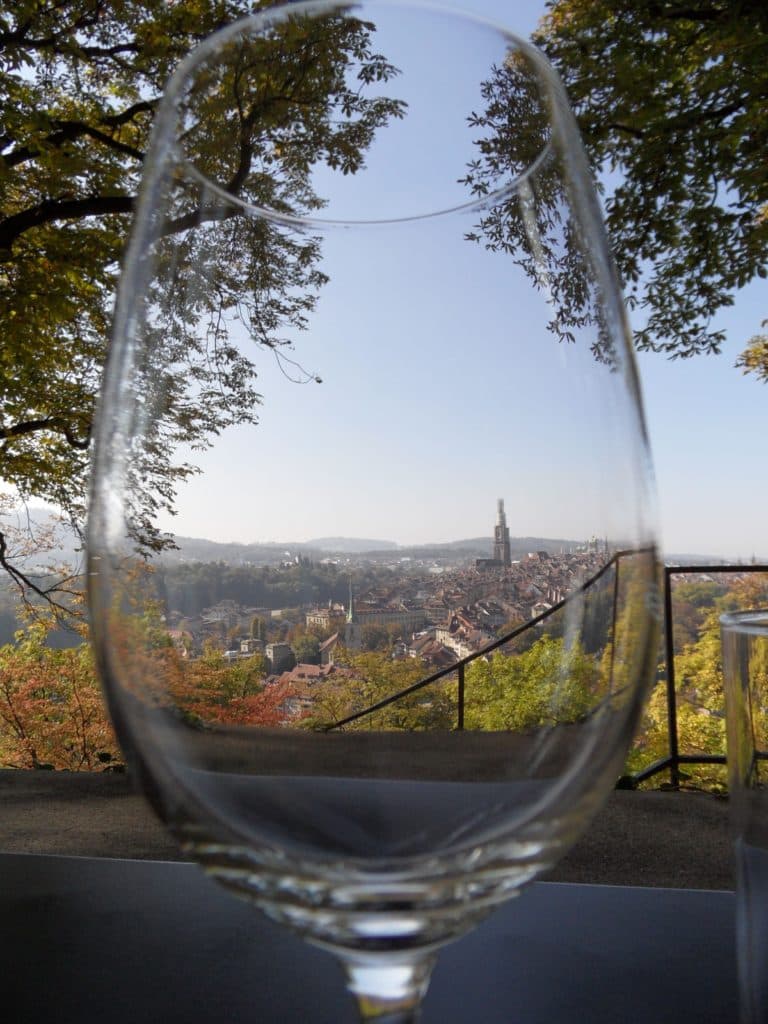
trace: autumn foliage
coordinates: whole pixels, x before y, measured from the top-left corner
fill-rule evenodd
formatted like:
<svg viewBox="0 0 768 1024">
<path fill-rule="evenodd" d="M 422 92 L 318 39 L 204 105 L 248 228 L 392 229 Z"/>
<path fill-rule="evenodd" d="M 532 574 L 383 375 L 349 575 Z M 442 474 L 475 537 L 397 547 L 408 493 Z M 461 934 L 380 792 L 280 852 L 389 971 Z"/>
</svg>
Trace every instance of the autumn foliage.
<svg viewBox="0 0 768 1024">
<path fill-rule="evenodd" d="M 289 701 L 293 694 L 290 685 L 279 681 L 264 685 L 265 664 L 260 654 L 229 664 L 218 650 L 210 649 L 200 659 L 178 664 L 173 689 L 174 702 L 189 715 L 209 724 L 270 727 L 285 724 L 290 716 Z"/>
<path fill-rule="evenodd" d="M 46 628 L 37 624 L 17 634 L 16 642 L 0 648 L 0 766 L 8 768 L 52 768 L 76 770 L 101 769 L 120 758 L 117 743 L 104 706 L 89 647 L 85 644 L 65 650 L 55 650 L 46 646 Z"/>
<path fill-rule="evenodd" d="M 89 644 L 63 650 L 52 649 L 46 645 L 47 629 L 39 623 L 17 633 L 15 643 L 0 647 L 0 768 L 48 768 L 83 771 L 101 770 L 121 763 L 122 757 L 107 712 Z M 290 686 L 282 683 L 265 685 L 263 660 L 257 656 L 229 665 L 219 651 L 210 650 L 201 658 L 186 663 L 169 642 L 141 649 L 139 667 L 135 650 L 132 665 L 137 682 L 141 680 L 133 695 L 156 704 L 173 705 L 191 721 L 211 725 L 278 726 L 289 719 Z"/>
</svg>

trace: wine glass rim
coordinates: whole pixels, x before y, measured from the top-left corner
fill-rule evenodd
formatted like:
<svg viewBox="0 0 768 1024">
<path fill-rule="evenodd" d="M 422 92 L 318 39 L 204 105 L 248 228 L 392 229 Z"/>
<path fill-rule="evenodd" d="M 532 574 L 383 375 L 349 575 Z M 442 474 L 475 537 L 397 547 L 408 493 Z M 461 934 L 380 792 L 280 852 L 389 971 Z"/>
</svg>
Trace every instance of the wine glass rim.
<svg viewBox="0 0 768 1024">
<path fill-rule="evenodd" d="M 222 45 L 239 36 L 254 35 L 259 31 L 298 16 L 336 11 L 346 12 L 373 7 L 419 10 L 466 21 L 491 29 L 507 40 L 530 60 L 549 88 L 557 79 L 551 64 L 538 48 L 497 21 L 479 14 L 428 0 L 290 0 L 240 18 L 211 34 L 181 61 L 169 79 L 156 120 L 157 131 L 175 112 L 189 80 L 197 69 Z M 473 212 L 488 209 L 518 191 L 548 160 L 553 150 L 551 123 L 548 136 L 535 158 L 520 172 L 512 176 L 501 186 L 485 195 L 423 213 L 392 217 L 352 218 L 292 214 L 242 199 L 214 181 L 197 167 L 192 159 L 184 153 L 182 144 L 177 137 L 172 149 L 178 164 L 190 178 L 212 195 L 250 215 L 256 215 L 282 225 L 314 229 L 367 227 L 422 221 L 464 212 Z"/>
</svg>

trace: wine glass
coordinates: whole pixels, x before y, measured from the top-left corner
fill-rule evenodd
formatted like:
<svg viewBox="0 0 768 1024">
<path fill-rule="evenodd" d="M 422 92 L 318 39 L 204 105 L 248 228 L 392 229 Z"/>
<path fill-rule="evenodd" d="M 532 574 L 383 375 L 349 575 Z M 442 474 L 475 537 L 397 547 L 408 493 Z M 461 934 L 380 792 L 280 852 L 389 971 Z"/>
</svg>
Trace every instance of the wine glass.
<svg viewBox="0 0 768 1024">
<path fill-rule="evenodd" d="M 154 806 L 190 853 L 220 882 L 340 959 L 363 1019 L 414 1021 L 438 950 L 556 862 L 584 829 L 619 775 L 655 665 L 657 630 L 653 487 L 641 403 L 621 296 L 575 123 L 555 74 L 536 48 L 494 23 L 419 3 L 318 1 L 267 9 L 219 30 L 181 63 L 158 108 L 120 288 L 97 426 L 89 532 L 89 594 L 95 646 L 111 714 L 127 757 Z"/>
</svg>

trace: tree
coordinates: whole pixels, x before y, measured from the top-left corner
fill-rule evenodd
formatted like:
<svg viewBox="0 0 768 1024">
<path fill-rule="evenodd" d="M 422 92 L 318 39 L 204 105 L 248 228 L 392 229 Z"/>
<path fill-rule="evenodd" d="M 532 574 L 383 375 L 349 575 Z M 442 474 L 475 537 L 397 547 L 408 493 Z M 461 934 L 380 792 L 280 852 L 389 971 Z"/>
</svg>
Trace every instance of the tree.
<svg viewBox="0 0 768 1024">
<path fill-rule="evenodd" d="M 540 637 L 525 653 L 517 655 L 495 654 L 489 661 L 477 660 L 468 667 L 466 685 L 465 729 L 501 731 L 521 731 L 578 721 L 597 701 L 600 688 L 599 670 L 593 657 L 584 653 L 578 644 L 567 650 L 564 639 L 545 636 Z"/>
<path fill-rule="evenodd" d="M 674 591 L 675 660 L 676 705 L 678 745 L 681 754 L 725 755 L 725 703 L 721 655 L 720 616 L 722 612 L 764 607 L 768 599 L 768 574 L 753 572 L 735 577 L 719 576 L 716 582 L 700 581 L 676 584 Z M 668 756 L 670 748 L 668 729 L 666 684 L 662 678 L 652 692 L 636 742 L 629 759 L 629 771 L 637 770 Z M 717 791 L 725 788 L 725 772 L 717 765 L 686 766 L 686 777 L 691 784 Z M 759 700 L 754 710 L 754 724 L 764 735 L 765 717 Z M 761 663 L 756 669 L 755 683 L 761 694 L 765 692 L 766 673 Z"/>
<path fill-rule="evenodd" d="M 725 714 L 720 641 L 719 610 L 713 609 L 707 613 L 700 633 L 696 640 L 684 647 L 682 653 L 675 657 L 676 705 L 678 743 L 681 754 L 725 755 Z M 638 740 L 629 757 L 628 765 L 630 772 L 669 755 L 666 682 L 660 681 L 653 690 L 646 706 Z M 686 778 L 695 785 L 714 790 L 723 790 L 725 774 L 720 766 L 706 765 L 686 767 Z"/>
<path fill-rule="evenodd" d="M 293 640 L 291 644 L 297 663 L 312 664 L 319 664 L 320 660 L 319 642 L 316 637 L 309 634 L 305 634 Z"/>
<path fill-rule="evenodd" d="M 768 604 L 768 574 L 761 572 L 753 572 L 744 574 L 731 582 L 727 593 L 718 603 L 718 611 L 732 611 L 765 608 Z"/>
<path fill-rule="evenodd" d="M 764 382 L 768 382 L 768 334 L 761 334 L 752 337 L 743 353 L 737 359 L 736 366 L 742 368 L 744 373 L 753 373 Z M 762 322 L 762 327 L 768 327 L 768 319 Z"/>
<path fill-rule="evenodd" d="M 269 726 L 283 724 L 289 715 L 284 706 L 293 693 L 289 684 L 265 686 L 266 660 L 259 654 L 229 662 L 221 652 L 209 646 L 200 658 L 186 662 L 175 662 L 176 673 L 165 697 L 172 695 L 176 708 L 196 721 L 224 725 L 252 725 Z"/>
<path fill-rule="evenodd" d="M 768 166 L 764 158 L 768 137 L 768 8 L 762 0 L 703 0 L 691 5 L 665 0 L 552 0 L 534 38 L 561 73 L 591 162 L 602 182 L 608 231 L 629 304 L 638 314 L 637 346 L 681 358 L 720 350 L 725 334 L 710 322 L 719 310 L 732 304 L 735 291 L 756 277 L 768 277 Z M 470 168 L 467 183 L 480 195 L 519 168 L 521 158 L 539 142 L 541 109 L 531 102 L 531 81 L 511 59 L 484 84 L 485 108 L 474 118 L 481 132 L 477 162 Z M 476 233 L 494 247 L 525 254 L 520 221 L 504 204 L 487 215 Z M 553 282 L 573 322 L 585 314 L 584 296 L 568 282 L 573 268 L 565 253 Z M 768 349 L 764 338 L 755 338 L 740 362 L 746 371 L 768 378 Z M 556 213 L 557 196 L 543 196 L 544 220 Z"/>
<path fill-rule="evenodd" d="M 377 652 L 353 653 L 348 651 L 339 655 L 337 662 L 343 669 L 317 685 L 312 713 L 303 724 L 307 727 L 324 727 L 349 715 L 367 708 L 419 682 L 424 676 L 423 665 L 415 660 L 394 661 L 384 654 Z M 355 730 L 407 730 L 452 729 L 456 721 L 456 681 L 449 678 L 400 698 L 382 709 L 364 716 L 344 728 Z"/>
<path fill-rule="evenodd" d="M 100 770 L 113 761 L 120 759 L 118 746 L 103 703 L 90 649 L 87 644 L 65 650 L 52 650 L 46 643 L 46 628 L 39 623 L 16 633 L 15 643 L 0 647 L 0 763 L 3 767 L 24 768 L 53 768 L 75 770 Z"/>
<path fill-rule="evenodd" d="M 267 622 L 262 616 L 254 616 L 251 621 L 249 632 L 252 639 L 256 639 L 263 640 L 267 633 Z"/>
<path fill-rule="evenodd" d="M 240 0 L 191 0 L 170 4 L 163 0 L 57 0 L 15 0 L 0 17 L 0 106 L 4 131 L 0 140 L 0 329 L 0 477 L 23 499 L 45 500 L 63 511 L 77 531 L 82 528 L 94 403 L 100 379 L 120 258 L 133 209 L 153 115 L 169 71 L 203 37 L 252 8 Z M 240 198 L 288 212 L 309 213 L 324 203 L 310 185 L 310 169 L 317 163 L 354 174 L 379 126 L 402 112 L 399 102 L 381 95 L 380 85 L 397 71 L 371 47 L 371 26 L 349 17 L 332 15 L 315 23 L 297 18 L 262 46 L 243 44 L 200 102 L 201 120 L 188 126 L 187 145 L 198 148 L 197 165 Z M 172 507 L 175 486 L 195 469 L 172 461 L 168 451 L 179 442 L 197 449 L 228 425 L 256 421 L 259 401 L 254 361 L 228 341 L 226 318 L 236 307 L 255 342 L 279 353 L 305 321 L 325 280 L 318 268 L 319 240 L 291 238 L 256 218 L 231 217 L 221 235 L 219 258 L 210 260 L 199 315 L 209 326 L 208 332 L 185 331 L 170 308 L 159 309 L 159 325 L 176 366 L 166 365 L 156 386 L 164 388 L 170 404 L 146 463 L 148 500 L 138 516 L 145 546 L 152 551 L 168 542 L 152 526 L 157 507 Z M 182 233 L 195 200 L 186 197 L 178 219 L 164 230 Z M 14 577 L 22 592 L 35 592 L 34 580 Z M 237 88 L 237 104 L 222 98 L 223 87 Z M 0 536 L 0 562 L 7 555 Z"/>
<path fill-rule="evenodd" d="M 675 654 L 681 653 L 683 647 L 695 642 L 708 612 L 714 606 L 716 599 L 724 594 L 725 586 L 724 581 L 694 580 L 694 581 L 678 583 L 673 589 L 673 617 Z"/>
<path fill-rule="evenodd" d="M 361 632 L 361 646 L 364 651 L 386 651 L 390 646 L 390 637 L 385 627 L 373 624 L 367 624 L 362 627 Z"/>
</svg>

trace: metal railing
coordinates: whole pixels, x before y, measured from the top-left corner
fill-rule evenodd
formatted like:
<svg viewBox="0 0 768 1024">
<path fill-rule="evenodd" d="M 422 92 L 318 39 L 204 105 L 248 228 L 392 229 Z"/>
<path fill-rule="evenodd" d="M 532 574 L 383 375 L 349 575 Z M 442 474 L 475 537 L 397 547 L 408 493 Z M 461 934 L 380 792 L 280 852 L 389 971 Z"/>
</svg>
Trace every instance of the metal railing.
<svg viewBox="0 0 768 1024">
<path fill-rule="evenodd" d="M 678 789 L 681 779 L 681 765 L 726 764 L 726 755 L 701 753 L 691 754 L 681 753 L 679 747 L 674 648 L 674 620 L 672 604 L 672 577 L 676 575 L 744 574 L 755 572 L 768 573 L 768 565 L 721 565 L 663 566 L 663 609 L 665 668 L 665 680 L 669 753 L 637 772 L 623 776 L 617 783 L 618 788 L 634 788 L 660 773 L 668 771 L 671 786 Z M 338 729 L 371 715 L 421 690 L 455 674 L 457 678 L 457 705 L 456 730 L 464 730 L 466 692 L 465 685 L 465 672 L 467 665 L 494 652 L 527 631 L 536 627 L 587 591 L 611 569 L 615 568 L 613 593 L 612 634 L 615 629 L 619 574 L 618 568 L 621 558 L 640 553 L 636 551 L 622 551 L 614 554 L 608 562 L 573 593 L 483 648 L 405 688 L 401 689 L 374 703 L 324 727 L 326 732 Z"/>
<path fill-rule="evenodd" d="M 679 743 L 675 665 L 674 620 L 672 601 L 672 577 L 676 575 L 704 575 L 723 574 L 738 575 L 756 572 L 768 573 L 768 565 L 752 564 L 748 565 L 720 565 L 664 566 L 663 577 L 664 640 L 667 719 L 669 751 L 667 756 L 655 761 L 640 771 L 622 778 L 618 784 L 623 788 L 632 788 L 665 771 L 669 771 L 670 783 L 673 788 L 679 788 L 681 779 L 680 768 L 684 765 L 703 765 L 708 764 L 723 765 L 727 763 L 725 754 L 686 754 L 680 752 Z"/>
</svg>

